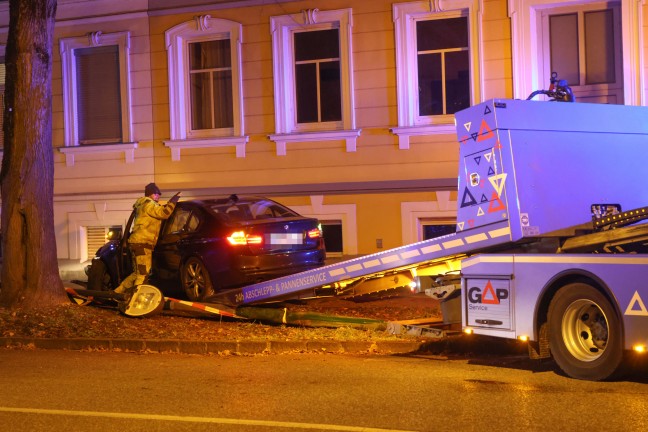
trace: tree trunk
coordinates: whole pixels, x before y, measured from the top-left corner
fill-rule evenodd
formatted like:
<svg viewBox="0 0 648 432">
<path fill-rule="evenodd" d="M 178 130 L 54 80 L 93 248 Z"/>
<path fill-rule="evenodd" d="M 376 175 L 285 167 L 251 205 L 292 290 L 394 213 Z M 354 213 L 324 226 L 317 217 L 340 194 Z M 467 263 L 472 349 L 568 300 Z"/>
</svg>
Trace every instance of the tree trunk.
<svg viewBox="0 0 648 432">
<path fill-rule="evenodd" d="M 51 306 L 66 301 L 66 295 L 59 275 L 53 219 L 53 183 L 52 106 L 51 74 L 52 70 L 52 44 L 56 7 L 56 0 L 10 0 L 10 20 L 6 56 L 6 81 L 4 123 L 5 142 L 0 181 L 2 204 L 1 218 L 3 257 L 0 292 L 0 304 L 11 309 Z"/>
</svg>

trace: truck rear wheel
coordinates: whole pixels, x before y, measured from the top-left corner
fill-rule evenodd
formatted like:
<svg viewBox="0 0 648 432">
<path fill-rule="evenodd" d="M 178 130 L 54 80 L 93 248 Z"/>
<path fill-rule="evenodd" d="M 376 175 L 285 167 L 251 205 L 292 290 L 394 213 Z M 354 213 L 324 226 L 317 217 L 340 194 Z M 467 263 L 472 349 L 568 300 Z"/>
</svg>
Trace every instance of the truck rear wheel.
<svg viewBox="0 0 648 432">
<path fill-rule="evenodd" d="M 600 292 L 588 284 L 580 283 L 571 283 L 560 289 L 550 303 L 548 319 L 549 327 L 549 343 L 552 356 L 564 373 L 573 378 L 598 381 L 613 378 L 621 368 L 624 358 L 621 324 L 614 309 L 607 298 Z"/>
</svg>

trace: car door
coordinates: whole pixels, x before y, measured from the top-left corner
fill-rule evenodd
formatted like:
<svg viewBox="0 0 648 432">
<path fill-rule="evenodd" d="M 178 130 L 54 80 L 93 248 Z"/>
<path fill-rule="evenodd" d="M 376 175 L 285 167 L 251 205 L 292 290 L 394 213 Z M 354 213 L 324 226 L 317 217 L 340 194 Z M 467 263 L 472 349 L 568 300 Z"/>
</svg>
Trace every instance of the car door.
<svg viewBox="0 0 648 432">
<path fill-rule="evenodd" d="M 116 243 L 115 259 L 114 263 L 115 267 L 114 272 L 114 281 L 116 285 L 122 282 L 127 276 L 131 274 L 133 270 L 132 265 L 132 254 L 128 245 L 128 241 L 136 213 L 134 209 L 130 215 L 121 238 Z"/>
<path fill-rule="evenodd" d="M 175 279 L 179 270 L 182 258 L 182 254 L 180 249 L 184 240 L 194 232 L 197 225 L 197 218 L 195 214 L 195 210 L 188 206 L 177 206 L 170 218 L 165 222 L 161 230 L 161 233 L 153 253 L 153 270 L 156 277 L 163 280 Z"/>
</svg>

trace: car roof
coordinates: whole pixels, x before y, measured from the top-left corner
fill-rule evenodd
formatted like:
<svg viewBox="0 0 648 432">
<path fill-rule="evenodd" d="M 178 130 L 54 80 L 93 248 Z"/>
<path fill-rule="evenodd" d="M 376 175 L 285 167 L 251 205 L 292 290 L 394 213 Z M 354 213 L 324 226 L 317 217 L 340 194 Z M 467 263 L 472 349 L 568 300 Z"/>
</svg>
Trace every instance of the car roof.
<svg viewBox="0 0 648 432">
<path fill-rule="evenodd" d="M 269 198 L 261 196 L 251 195 L 239 195 L 233 194 L 228 196 L 218 196 L 206 198 L 187 200 L 182 200 L 178 203 L 188 204 L 203 205 L 216 205 L 233 204 L 245 202 L 253 202 L 263 200 L 275 202 L 275 201 Z"/>
</svg>

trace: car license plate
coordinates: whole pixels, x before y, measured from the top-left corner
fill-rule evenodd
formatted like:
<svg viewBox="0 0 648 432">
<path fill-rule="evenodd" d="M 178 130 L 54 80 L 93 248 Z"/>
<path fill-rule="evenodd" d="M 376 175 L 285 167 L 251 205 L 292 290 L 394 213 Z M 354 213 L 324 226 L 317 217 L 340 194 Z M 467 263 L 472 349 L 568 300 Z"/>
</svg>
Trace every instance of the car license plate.
<svg viewBox="0 0 648 432">
<path fill-rule="evenodd" d="M 270 244 L 282 244 L 284 245 L 289 244 L 303 244 L 303 235 L 300 233 L 272 233 L 270 237 Z"/>
</svg>

